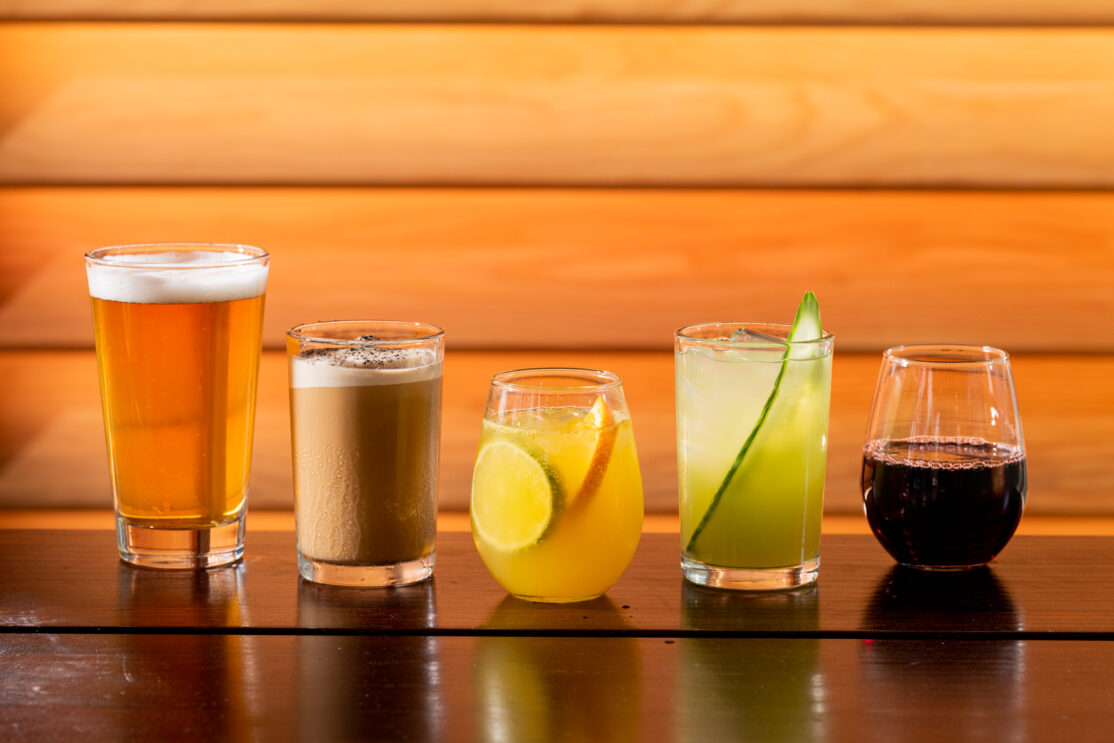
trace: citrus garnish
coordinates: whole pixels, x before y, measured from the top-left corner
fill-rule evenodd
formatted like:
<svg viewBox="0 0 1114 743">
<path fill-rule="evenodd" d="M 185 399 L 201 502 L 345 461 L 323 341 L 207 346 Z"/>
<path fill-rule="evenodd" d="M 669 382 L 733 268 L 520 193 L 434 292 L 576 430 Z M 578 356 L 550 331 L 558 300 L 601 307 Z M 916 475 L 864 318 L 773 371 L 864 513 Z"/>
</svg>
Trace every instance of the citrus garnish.
<svg viewBox="0 0 1114 743">
<path fill-rule="evenodd" d="M 608 467 L 615 444 L 617 429 L 613 414 L 602 396 L 596 400 L 587 417 L 587 422 L 597 430 L 597 436 L 584 479 L 579 488 L 570 492 L 569 504 L 587 502 L 599 488 Z"/>
<path fill-rule="evenodd" d="M 471 512 L 472 524 L 475 535 L 500 552 L 517 552 L 536 544 L 547 533 L 561 504 L 561 490 L 555 478 L 545 465 L 530 452 L 510 441 L 496 440 L 484 445 L 478 454 L 473 479 Z"/>
</svg>

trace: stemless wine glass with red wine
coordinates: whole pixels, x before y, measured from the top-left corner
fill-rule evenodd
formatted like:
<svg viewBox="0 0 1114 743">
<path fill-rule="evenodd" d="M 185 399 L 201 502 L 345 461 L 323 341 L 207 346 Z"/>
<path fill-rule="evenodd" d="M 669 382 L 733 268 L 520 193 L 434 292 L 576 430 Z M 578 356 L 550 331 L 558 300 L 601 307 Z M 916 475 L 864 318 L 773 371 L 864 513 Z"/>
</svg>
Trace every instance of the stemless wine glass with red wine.
<svg viewBox="0 0 1114 743">
<path fill-rule="evenodd" d="M 902 565 L 931 570 L 967 569 L 988 563 L 1005 547 L 1020 522 L 1026 494 L 1026 464 L 1021 423 L 1007 353 L 987 346 L 922 345 L 891 348 L 884 353 L 869 420 L 862 469 L 863 506 L 872 531 L 884 548 Z"/>
</svg>

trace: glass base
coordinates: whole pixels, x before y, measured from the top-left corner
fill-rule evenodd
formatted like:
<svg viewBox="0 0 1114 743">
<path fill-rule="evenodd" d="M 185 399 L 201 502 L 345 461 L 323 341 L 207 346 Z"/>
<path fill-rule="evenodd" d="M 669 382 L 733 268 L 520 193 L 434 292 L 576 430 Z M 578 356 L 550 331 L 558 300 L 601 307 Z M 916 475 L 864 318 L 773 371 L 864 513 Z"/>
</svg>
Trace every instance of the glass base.
<svg viewBox="0 0 1114 743">
<path fill-rule="evenodd" d="M 775 568 L 759 568 L 755 569 L 712 566 L 704 564 L 682 555 L 681 566 L 684 577 L 694 584 L 715 588 L 745 591 L 766 591 L 789 590 L 814 584 L 818 577 L 820 560 L 819 556 L 798 566 Z"/>
<path fill-rule="evenodd" d="M 517 594 L 512 593 L 511 595 L 520 600 L 536 603 L 551 603 L 555 604 L 566 603 L 574 603 L 590 601 L 597 599 L 604 594 L 597 594 L 585 596 L 573 597 L 565 597 L 537 596 Z"/>
<path fill-rule="evenodd" d="M 984 567 L 988 564 L 987 562 L 958 565 L 933 565 L 910 563 L 899 562 L 900 567 L 925 572 L 963 572 Z"/>
<path fill-rule="evenodd" d="M 435 562 L 435 551 L 416 560 L 384 565 L 339 564 L 322 561 L 298 554 L 298 567 L 300 575 L 305 579 L 317 583 L 340 586 L 363 587 L 379 587 L 402 586 L 418 583 L 427 579 L 432 575 Z"/>
<path fill-rule="evenodd" d="M 233 520 L 223 524 L 201 527 L 182 527 L 132 523 L 122 516 L 116 515 L 117 543 L 121 559 L 130 564 L 143 567 L 163 569 L 203 569 L 228 565 L 241 560 L 244 551 L 245 515 L 241 514 Z"/>
</svg>

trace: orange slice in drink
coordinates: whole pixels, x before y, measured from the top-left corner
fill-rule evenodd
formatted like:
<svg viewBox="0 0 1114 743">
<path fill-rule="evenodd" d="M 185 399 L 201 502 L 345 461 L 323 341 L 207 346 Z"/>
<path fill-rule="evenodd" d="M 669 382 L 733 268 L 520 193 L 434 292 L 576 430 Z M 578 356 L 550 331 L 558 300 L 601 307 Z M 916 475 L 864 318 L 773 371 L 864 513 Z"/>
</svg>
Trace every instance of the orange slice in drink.
<svg viewBox="0 0 1114 743">
<path fill-rule="evenodd" d="M 590 456 L 586 473 L 580 486 L 574 490 L 570 488 L 567 505 L 571 507 L 581 503 L 588 503 L 598 490 L 606 473 L 616 441 L 617 427 L 613 414 L 601 395 L 596 401 L 582 425 L 593 428 L 596 433 L 595 445 Z"/>
</svg>

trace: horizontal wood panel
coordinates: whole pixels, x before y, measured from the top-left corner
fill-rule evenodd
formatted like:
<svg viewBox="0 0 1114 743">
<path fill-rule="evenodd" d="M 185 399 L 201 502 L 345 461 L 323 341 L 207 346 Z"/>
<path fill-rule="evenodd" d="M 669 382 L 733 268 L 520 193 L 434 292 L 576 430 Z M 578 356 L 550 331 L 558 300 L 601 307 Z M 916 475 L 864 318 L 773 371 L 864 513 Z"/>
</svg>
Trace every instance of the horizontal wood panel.
<svg viewBox="0 0 1114 743">
<path fill-rule="evenodd" d="M 309 320 L 362 317 L 422 319 L 445 327 L 450 348 L 537 348 L 670 349 L 672 331 L 685 324 L 718 319 L 789 320 L 804 288 L 814 290 L 840 350 L 876 350 L 902 343 L 949 341 L 997 345 L 1012 351 L 1114 351 L 1114 290 L 1114 193 L 722 191 L 287 188 L 0 188 L 0 347 L 91 347 L 93 338 L 81 254 L 101 245 L 167 240 L 241 242 L 265 246 L 273 256 L 267 303 L 265 342 L 283 348 L 283 330 Z"/>
<path fill-rule="evenodd" d="M 5 413 L 0 422 L 0 507 L 104 507 L 111 503 L 93 352 L 0 352 L 0 404 Z M 1114 516 L 1114 471 L 1109 466 L 1109 441 L 1114 428 L 1114 356 L 1018 356 L 1012 360 L 1026 438 L 1029 470 L 1028 514 Z M 676 510 L 676 463 L 672 357 L 670 353 L 558 352 L 449 352 L 446 364 L 440 503 L 443 510 L 465 510 L 468 503 L 472 468 L 490 376 L 501 370 L 534 366 L 561 365 L 611 369 L 622 375 L 634 423 L 648 511 L 668 513 Z M 879 362 L 877 354 L 837 354 L 834 363 L 826 507 L 829 514 L 862 514 L 858 486 L 862 442 Z M 265 353 L 261 373 L 251 505 L 260 509 L 292 508 L 285 359 L 280 352 Z"/>
<path fill-rule="evenodd" d="M 134 183 L 646 185 L 1110 187 L 1114 182 L 1114 30 L 716 28 L 437 25 L 65 24 L 7 23 L 0 30 L 0 183 Z"/>
<path fill-rule="evenodd" d="M 25 19 L 165 19 L 427 21 L 497 21 L 645 23 L 1030 23 L 1058 24 L 1114 22 L 1114 11 L 1105 0 L 1022 0 L 972 3 L 967 0 L 529 0 L 412 0 L 404 4 L 393 0 L 314 0 L 193 0 L 187 4 L 177 0 L 0 0 L 0 18 Z"/>
</svg>

